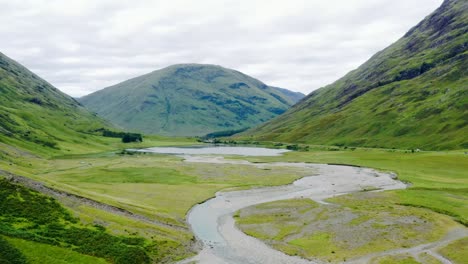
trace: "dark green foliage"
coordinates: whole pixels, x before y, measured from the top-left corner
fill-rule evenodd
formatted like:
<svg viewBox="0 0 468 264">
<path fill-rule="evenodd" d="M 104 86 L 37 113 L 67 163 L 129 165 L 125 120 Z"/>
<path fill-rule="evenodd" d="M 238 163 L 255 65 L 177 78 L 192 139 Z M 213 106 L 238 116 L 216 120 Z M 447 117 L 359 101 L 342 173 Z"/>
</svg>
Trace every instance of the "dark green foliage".
<svg viewBox="0 0 468 264">
<path fill-rule="evenodd" d="M 0 236 L 0 264 L 24 264 L 28 263 L 24 255 L 17 249 Z"/>
<path fill-rule="evenodd" d="M 291 150 L 298 150 L 299 148 L 300 147 L 296 144 L 292 145 L 288 145 L 287 144 L 286 149 Z"/>
<path fill-rule="evenodd" d="M 0 179 L 0 214 L 8 219 L 1 221 L 8 223 L 9 219 L 15 221 L 18 219 L 24 218 L 33 223 L 39 225 L 56 222 L 63 218 L 68 221 L 75 223 L 77 221 L 54 199 L 29 190 L 23 187 L 11 183 L 4 179 Z"/>
<path fill-rule="evenodd" d="M 309 146 L 303 146 L 296 144 L 291 144 L 293 145 L 288 145 L 287 144 L 286 149 L 296 151 L 309 151 Z"/>
<path fill-rule="evenodd" d="M 468 8 L 467 2 L 462 0 L 445 0 L 442 6 L 409 31 L 404 37 L 385 49 L 377 53 L 362 65 L 335 82 L 313 92 L 285 113 L 255 129 L 245 132 L 244 136 L 258 140 L 331 145 L 343 143 L 349 146 L 357 146 L 433 150 L 466 148 L 465 144 L 468 140 L 468 86 Z"/>
<path fill-rule="evenodd" d="M 210 133 L 206 135 L 203 137 L 202 138 L 206 139 L 222 137 L 226 137 L 231 136 L 235 134 L 243 132 L 249 128 L 241 128 L 243 129 L 233 130 L 229 130 L 221 131 Z"/>
<path fill-rule="evenodd" d="M 268 86 L 257 80 L 239 72 L 214 65 L 183 64 L 168 67 L 121 83 L 86 96 L 80 99 L 85 106 L 119 126 L 129 130 L 142 132 L 148 134 L 159 134 L 173 136 L 201 136 L 218 131 L 236 130 L 257 125 L 282 113 L 305 95 L 292 92 L 282 89 Z"/>
<path fill-rule="evenodd" d="M 125 133 L 122 138 L 122 142 L 126 143 L 135 142 L 142 142 L 142 136 L 141 134 L 133 133 Z"/>
<path fill-rule="evenodd" d="M 145 242 L 144 238 L 114 236 L 106 232 L 104 227 L 100 226 L 95 226 L 91 228 L 81 226 L 77 226 L 78 221 L 54 199 L 10 182 L 2 178 L 0 181 L 0 216 L 2 220 L 0 224 L 0 234 L 53 245 L 70 247 L 76 251 L 85 254 L 104 258 L 114 263 L 149 263 L 150 259 L 144 248 Z"/>
<path fill-rule="evenodd" d="M 124 138 L 122 137 L 127 133 L 123 132 L 118 132 L 105 129 L 102 131 L 102 135 L 105 137 Z"/>
<path fill-rule="evenodd" d="M 112 131 L 107 129 L 102 128 L 95 131 L 102 131 L 102 135 L 105 137 L 108 137 L 121 138 L 123 143 L 138 142 L 143 142 L 143 138 L 141 134 L 137 133 L 132 133 L 116 131 Z"/>
<path fill-rule="evenodd" d="M 29 99 L 29 102 L 34 103 L 39 105 L 43 105 L 43 101 L 39 98 L 36 97 Z"/>
<path fill-rule="evenodd" d="M 76 246 L 76 251 L 85 254 L 102 257 L 112 261 L 115 263 L 149 263 L 150 259 L 143 248 L 144 244 L 144 239 L 137 239 L 129 240 L 125 238 L 110 235 L 102 230 L 94 230 L 83 228 L 78 228 L 74 227 L 66 228 L 62 225 L 54 223 L 56 224 L 49 224 L 46 228 L 40 235 L 47 237 L 54 237 L 62 243 Z M 130 262 L 127 260 L 133 260 Z"/>
</svg>

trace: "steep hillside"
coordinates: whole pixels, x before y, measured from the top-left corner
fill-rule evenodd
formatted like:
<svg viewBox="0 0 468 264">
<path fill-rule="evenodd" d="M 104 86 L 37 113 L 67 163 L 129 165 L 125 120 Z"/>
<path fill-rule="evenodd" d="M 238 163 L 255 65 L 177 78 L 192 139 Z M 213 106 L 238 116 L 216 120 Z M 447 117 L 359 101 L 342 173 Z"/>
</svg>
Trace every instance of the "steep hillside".
<svg viewBox="0 0 468 264">
<path fill-rule="evenodd" d="M 95 116 L 70 97 L 66 95 L 15 61 L 0 53 L 0 140 L 1 150 L 6 150 L 6 145 L 32 150 L 37 153 L 58 150 L 66 143 L 79 142 L 86 145 L 86 134 L 81 132 L 88 132 L 94 129 L 109 126 L 103 120 Z"/>
<path fill-rule="evenodd" d="M 260 140 L 346 145 L 398 148 L 445 149 L 468 148 L 468 2 L 461 0 L 446 0 L 437 10 L 426 18 L 395 43 L 375 55 L 358 68 L 332 84 L 313 92 L 286 113 L 257 128 L 248 131 L 244 134 Z"/>
<path fill-rule="evenodd" d="M 236 130 L 254 126 L 266 121 L 284 112 L 304 95 L 282 89 L 270 87 L 259 81 L 237 71 L 213 65 L 182 64 L 168 67 L 121 83 L 107 88 L 81 98 L 80 101 L 91 110 L 115 124 L 124 128 L 148 133 L 177 136 L 202 135 L 217 131 Z"/>
</svg>

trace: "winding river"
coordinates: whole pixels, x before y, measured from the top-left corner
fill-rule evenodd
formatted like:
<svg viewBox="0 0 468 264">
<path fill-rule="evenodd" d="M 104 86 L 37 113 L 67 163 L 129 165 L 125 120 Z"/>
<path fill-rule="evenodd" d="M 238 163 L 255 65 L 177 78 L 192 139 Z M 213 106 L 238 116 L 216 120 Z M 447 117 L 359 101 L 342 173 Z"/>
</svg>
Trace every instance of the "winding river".
<svg viewBox="0 0 468 264">
<path fill-rule="evenodd" d="M 287 255 L 268 246 L 259 240 L 243 233 L 236 227 L 232 215 L 239 209 L 253 205 L 267 202 L 295 198 L 309 198 L 322 204 L 324 199 L 338 195 L 361 191 L 365 188 L 373 187 L 384 190 L 403 189 L 407 185 L 393 179 L 391 175 L 375 171 L 371 169 L 346 166 L 300 163 L 251 163 L 241 160 L 226 160 L 221 156 L 205 156 L 209 154 L 220 155 L 224 154 L 251 155 L 254 150 L 258 156 L 279 155 L 278 150 L 243 148 L 247 153 L 228 147 L 215 148 L 198 150 L 204 153 L 194 153 L 192 148 L 184 153 L 184 148 L 172 148 L 165 152 L 163 148 L 158 148 L 157 153 L 169 153 L 183 155 L 186 162 L 218 163 L 231 164 L 240 164 L 273 169 L 278 166 L 289 166 L 310 169 L 310 176 L 304 177 L 289 185 L 274 187 L 260 188 L 242 191 L 218 192 L 215 197 L 201 204 L 194 206 L 188 215 L 188 221 L 197 239 L 203 243 L 203 249 L 195 257 L 185 260 L 179 263 L 207 263 L 220 264 L 224 263 L 233 264 L 282 263 L 287 264 L 319 263 L 297 257 Z M 151 153 L 155 151 L 145 150 Z"/>
</svg>

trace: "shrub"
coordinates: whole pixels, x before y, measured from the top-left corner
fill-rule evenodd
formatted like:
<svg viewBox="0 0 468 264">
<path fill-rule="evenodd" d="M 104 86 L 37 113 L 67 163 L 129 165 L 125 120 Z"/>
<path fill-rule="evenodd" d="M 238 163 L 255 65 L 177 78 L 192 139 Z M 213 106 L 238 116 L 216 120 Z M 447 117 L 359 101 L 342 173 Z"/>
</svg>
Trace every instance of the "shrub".
<svg viewBox="0 0 468 264">
<path fill-rule="evenodd" d="M 71 248 L 75 251 L 85 254 L 104 258 L 113 263 L 149 263 L 150 259 L 144 248 L 145 239 L 136 237 L 131 237 L 115 236 L 106 232 L 104 227 L 95 225 L 93 228 L 77 225 L 77 220 L 64 208 L 54 199 L 28 189 L 22 186 L 14 184 L 3 178 L 0 182 L 0 217 L 0 234 L 32 241 Z M 26 263 L 24 262 L 6 262 L 2 260 L 8 254 L 9 261 L 11 254 L 18 254 L 3 241 L 0 240 L 0 263 Z M 23 227 L 16 227 L 19 222 Z"/>
</svg>

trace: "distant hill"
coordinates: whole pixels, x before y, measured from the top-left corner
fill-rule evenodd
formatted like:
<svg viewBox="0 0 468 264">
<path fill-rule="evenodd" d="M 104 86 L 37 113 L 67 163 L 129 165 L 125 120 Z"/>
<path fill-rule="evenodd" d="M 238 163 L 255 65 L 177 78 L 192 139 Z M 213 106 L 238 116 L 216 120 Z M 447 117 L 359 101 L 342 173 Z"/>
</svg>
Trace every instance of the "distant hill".
<svg viewBox="0 0 468 264">
<path fill-rule="evenodd" d="M 261 82 L 240 72 L 213 65 L 189 64 L 174 65 L 136 78 L 131 79 L 88 95 L 78 100 L 89 109 L 120 127 L 150 134 L 156 134 L 176 136 L 188 136 L 203 135 L 214 132 L 240 129 L 255 126 L 285 112 L 291 106 L 304 96 L 303 94 L 268 86 Z"/>
<path fill-rule="evenodd" d="M 394 44 L 376 54 L 358 68 L 335 82 L 310 94 L 286 113 L 243 134 L 260 140 L 377 147 L 395 148 L 450 149 L 468 148 L 468 1 L 460 0 L 446 0 L 438 9 L 413 28 Z"/>
<path fill-rule="evenodd" d="M 306 96 L 303 93 L 299 92 L 290 91 L 290 90 L 283 88 L 271 86 L 270 87 L 277 90 L 282 93 L 282 94 L 288 98 L 293 102 L 296 103 L 298 102 Z"/>
<path fill-rule="evenodd" d="M 66 95 L 15 61 L 0 53 L 0 146 L 0 159 L 5 145 L 16 146 L 38 152 L 61 148 L 61 144 L 68 142 L 84 142 L 90 130 L 109 126 L 109 124 L 100 119 L 80 105 L 77 101 Z"/>
</svg>

